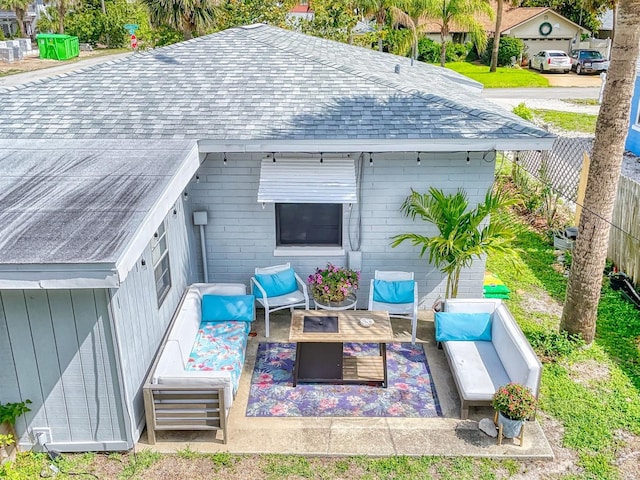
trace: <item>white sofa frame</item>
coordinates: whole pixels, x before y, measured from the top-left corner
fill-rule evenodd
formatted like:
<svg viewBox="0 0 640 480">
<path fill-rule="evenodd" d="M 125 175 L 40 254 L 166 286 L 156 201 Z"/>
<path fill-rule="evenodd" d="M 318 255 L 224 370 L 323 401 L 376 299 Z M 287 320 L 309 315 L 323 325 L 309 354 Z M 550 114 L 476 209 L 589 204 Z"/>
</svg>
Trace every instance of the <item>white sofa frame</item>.
<svg viewBox="0 0 640 480">
<path fill-rule="evenodd" d="M 509 376 L 509 381 L 523 384 L 531 389 L 533 394 L 538 398 L 542 369 L 542 365 L 525 336 L 505 304 L 499 299 L 447 299 L 444 303 L 444 311 L 463 313 L 477 313 L 484 312 L 492 314 L 492 322 L 502 322 L 509 341 L 514 343 L 516 347 L 512 352 L 517 352 L 517 357 L 506 359 L 500 358 L 501 348 L 493 349 L 503 366 L 494 368 L 503 368 L 501 374 Z M 438 344 L 438 348 L 443 348 L 460 397 L 461 419 L 468 419 L 469 407 L 476 406 L 492 406 L 493 393 L 486 393 L 482 395 L 470 394 L 466 397 L 464 393 L 469 390 L 465 382 L 464 367 L 472 362 L 478 362 L 476 357 L 464 358 L 462 362 L 455 363 L 452 343 L 461 343 L 443 341 Z M 510 376 L 508 372 L 518 370 L 512 362 L 520 362 L 519 369 L 519 377 Z M 496 372 L 491 371 L 492 367 L 486 364 L 481 365 L 492 378 Z M 494 389 L 502 385 L 493 385 Z M 494 329 L 492 324 L 492 338 Z"/>
<path fill-rule="evenodd" d="M 192 285 L 185 291 L 162 340 L 143 386 L 143 391 L 146 419 L 148 443 L 152 446 L 156 441 L 156 431 L 165 430 L 221 430 L 223 443 L 227 444 L 227 416 L 233 400 L 234 393 L 231 386 L 229 372 L 205 371 L 188 371 L 182 370 L 184 360 L 175 359 L 175 351 L 180 341 L 170 338 L 183 332 L 174 332 L 176 325 L 180 325 L 180 315 L 195 314 L 200 315 L 200 302 L 202 294 L 229 295 L 246 295 L 246 288 L 244 284 L 197 284 Z M 157 370 L 163 356 L 174 355 L 164 359 L 180 365 L 172 365 L 173 374 L 171 380 L 160 383 Z M 181 336 L 183 343 L 189 341 L 190 334 Z M 190 354 L 190 346 L 182 345 L 187 348 L 186 355 Z M 196 302 L 199 306 L 194 313 Z M 200 324 L 200 316 L 196 319 Z M 195 334 L 191 341 L 195 340 Z"/>
</svg>

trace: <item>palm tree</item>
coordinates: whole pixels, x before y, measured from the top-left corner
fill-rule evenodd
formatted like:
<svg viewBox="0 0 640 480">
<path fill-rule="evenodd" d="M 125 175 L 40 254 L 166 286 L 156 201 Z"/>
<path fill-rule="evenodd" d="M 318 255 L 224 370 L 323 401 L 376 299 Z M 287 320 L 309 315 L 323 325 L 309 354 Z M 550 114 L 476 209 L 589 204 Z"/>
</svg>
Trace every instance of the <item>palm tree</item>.
<svg viewBox="0 0 640 480">
<path fill-rule="evenodd" d="M 0 0 L 0 10 L 9 10 L 14 12 L 16 16 L 16 19 L 20 33 L 20 37 L 23 38 L 27 37 L 24 27 L 24 22 L 28 6 L 32 2 L 29 0 Z"/>
<path fill-rule="evenodd" d="M 186 39 L 191 39 L 195 33 L 202 31 L 212 26 L 217 15 L 220 2 L 219 0 L 142 0 L 147 7 L 150 15 L 151 21 L 154 25 L 158 26 L 163 24 L 176 29 L 182 31 Z"/>
<path fill-rule="evenodd" d="M 58 0 L 54 3 L 54 7 L 57 12 L 58 20 L 58 34 L 64 34 L 64 20 L 66 15 L 70 9 L 79 4 L 81 0 Z"/>
<path fill-rule="evenodd" d="M 431 187 L 428 194 L 421 194 L 413 190 L 403 203 L 401 209 L 405 216 L 410 216 L 413 220 L 417 217 L 436 226 L 438 230 L 438 235 L 429 236 L 413 233 L 405 233 L 394 236 L 391 246 L 395 247 L 406 241 L 410 241 L 413 246 L 420 246 L 420 259 L 429 251 L 429 261 L 447 275 L 446 298 L 456 297 L 461 270 L 472 265 L 473 260 L 489 253 L 515 253 L 509 245 L 515 236 L 511 228 L 504 222 L 494 217 L 489 224 L 485 223 L 488 217 L 507 205 L 513 204 L 514 200 L 508 199 L 499 191 L 494 192 L 490 189 L 487 193 L 483 202 L 471 209 L 465 192 L 460 189 L 454 194 L 446 194 L 441 190 Z"/>
<path fill-rule="evenodd" d="M 429 23 L 436 22 L 440 27 L 441 47 L 440 64 L 444 68 L 446 56 L 446 42 L 453 24 L 466 29 L 469 33 L 479 52 L 483 52 L 487 42 L 486 32 L 478 18 L 480 14 L 484 14 L 493 20 L 493 11 L 487 0 L 404 0 L 401 4 L 403 8 L 391 7 L 392 14 L 395 26 L 402 25 L 412 31 L 413 59 L 417 57 L 417 46 L 419 34 L 424 33 Z"/>
<path fill-rule="evenodd" d="M 383 41 L 381 33 L 385 26 L 386 25 L 387 13 L 390 8 L 398 3 L 397 0 L 358 0 L 357 3 L 358 8 L 365 17 L 373 16 L 376 22 L 378 37 L 378 50 L 382 52 L 383 50 Z"/>
<path fill-rule="evenodd" d="M 597 312 L 601 292 L 602 274 L 606 259 L 612 213 L 617 193 L 625 140 L 630 120 L 630 110 L 636 67 L 640 50 L 640 0 L 619 0 L 616 31 L 613 38 L 610 65 L 597 122 L 591 162 L 588 176 L 584 203 L 580 219 L 578 236 L 575 243 L 565 302 L 561 322 L 561 328 L 571 334 L 581 334 L 586 343 L 590 344 L 595 336 Z"/>
</svg>

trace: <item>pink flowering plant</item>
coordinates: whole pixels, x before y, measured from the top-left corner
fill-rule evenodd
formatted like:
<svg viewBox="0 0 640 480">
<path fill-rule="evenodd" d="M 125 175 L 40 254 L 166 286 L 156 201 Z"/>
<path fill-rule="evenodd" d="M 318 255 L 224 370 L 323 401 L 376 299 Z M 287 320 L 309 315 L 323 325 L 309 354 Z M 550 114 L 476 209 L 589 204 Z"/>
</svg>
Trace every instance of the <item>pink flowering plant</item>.
<svg viewBox="0 0 640 480">
<path fill-rule="evenodd" d="M 521 384 L 515 383 L 510 383 L 499 388 L 495 393 L 493 399 L 493 405 L 494 409 L 500 412 L 505 416 L 513 420 L 523 420 L 531 416 L 535 411 L 537 400 L 529 388 Z"/>
<path fill-rule="evenodd" d="M 340 302 L 345 300 L 350 292 L 357 289 L 360 278 L 360 272 L 341 267 L 328 263 L 325 269 L 317 268 L 315 272 L 308 277 L 311 292 L 314 298 L 325 304 L 332 302 Z"/>
</svg>

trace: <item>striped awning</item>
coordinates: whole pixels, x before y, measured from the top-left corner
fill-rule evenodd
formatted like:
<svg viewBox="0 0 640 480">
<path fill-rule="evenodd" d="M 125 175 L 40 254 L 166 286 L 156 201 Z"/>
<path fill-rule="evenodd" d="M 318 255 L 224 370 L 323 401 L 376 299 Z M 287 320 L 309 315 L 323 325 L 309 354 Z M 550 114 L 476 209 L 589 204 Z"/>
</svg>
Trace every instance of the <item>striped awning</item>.
<svg viewBox="0 0 640 480">
<path fill-rule="evenodd" d="M 278 159 L 274 163 L 272 159 L 262 159 L 257 202 L 265 203 L 357 203 L 355 165 L 353 159 L 323 159 L 322 163 L 317 159 Z"/>
</svg>

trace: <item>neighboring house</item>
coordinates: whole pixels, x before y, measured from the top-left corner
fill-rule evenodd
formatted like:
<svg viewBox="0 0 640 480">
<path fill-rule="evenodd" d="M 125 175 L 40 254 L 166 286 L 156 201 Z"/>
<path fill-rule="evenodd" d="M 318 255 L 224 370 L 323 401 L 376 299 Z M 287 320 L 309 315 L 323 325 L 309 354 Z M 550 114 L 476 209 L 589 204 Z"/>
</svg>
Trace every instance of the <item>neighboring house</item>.
<svg viewBox="0 0 640 480">
<path fill-rule="evenodd" d="M 299 2 L 291 9 L 287 15 L 288 20 L 293 23 L 299 20 L 303 20 L 312 21 L 314 18 L 314 12 L 309 4 L 309 0 L 299 0 Z"/>
<path fill-rule="evenodd" d="M 37 21 L 41 12 L 45 9 L 44 0 L 37 0 L 28 6 L 24 21 L 24 29 L 26 34 L 32 38 L 35 34 Z M 10 10 L 0 10 L 0 28 L 5 36 L 6 37 L 14 37 L 20 35 L 20 31 L 15 13 Z"/>
<path fill-rule="evenodd" d="M 638 60 L 634 91 L 631 105 L 630 124 L 625 146 L 627 150 L 640 157 L 640 60 Z"/>
<path fill-rule="evenodd" d="M 362 270 L 358 307 L 366 308 L 369 281 L 377 269 L 415 271 L 423 306 L 429 306 L 444 291 L 442 274 L 408 244 L 392 249 L 391 236 L 404 232 L 434 232 L 434 228 L 402 216 L 399 207 L 412 188 L 425 193 L 431 185 L 451 192 L 464 188 L 473 204 L 481 201 L 494 180 L 497 150 L 548 150 L 555 137 L 480 97 L 481 85 L 454 72 L 404 58 L 263 25 L 236 28 L 0 92 L 0 364 L 0 403 L 32 399 L 32 411 L 18 419 L 19 442 L 27 448 L 34 443 L 32 428 L 50 428 L 48 447 L 63 451 L 128 449 L 136 442 L 145 423 L 141 387 L 157 347 L 186 286 L 193 281 L 248 283 L 255 267 L 290 262 L 303 278 L 329 261 Z M 459 291 L 461 297 L 481 297 L 484 259 L 462 274 Z M 201 252 L 192 212 L 207 211 L 205 252 Z M 209 276 L 204 278 L 201 258 L 206 257 Z"/>
<path fill-rule="evenodd" d="M 580 34 L 586 34 L 590 32 L 547 7 L 510 7 L 505 5 L 503 13 L 500 36 L 505 36 L 519 38 L 523 41 L 526 47 L 525 51 L 528 56 L 536 55 L 539 51 L 553 49 L 562 50 L 568 53 L 572 48 L 572 42 L 579 40 Z M 451 25 L 451 34 L 447 40 L 458 42 L 463 42 L 469 39 L 468 32 L 464 29 L 456 25 Z M 427 36 L 433 40 L 440 42 L 440 25 L 436 22 L 429 24 Z M 489 36 L 494 36 L 495 21 L 485 18 L 482 23 Z"/>
<path fill-rule="evenodd" d="M 600 22 L 600 27 L 598 30 L 598 38 L 603 39 L 607 38 L 611 39 L 613 36 L 614 27 L 615 25 L 614 10 L 608 9 L 599 15 L 598 19 Z"/>
</svg>

